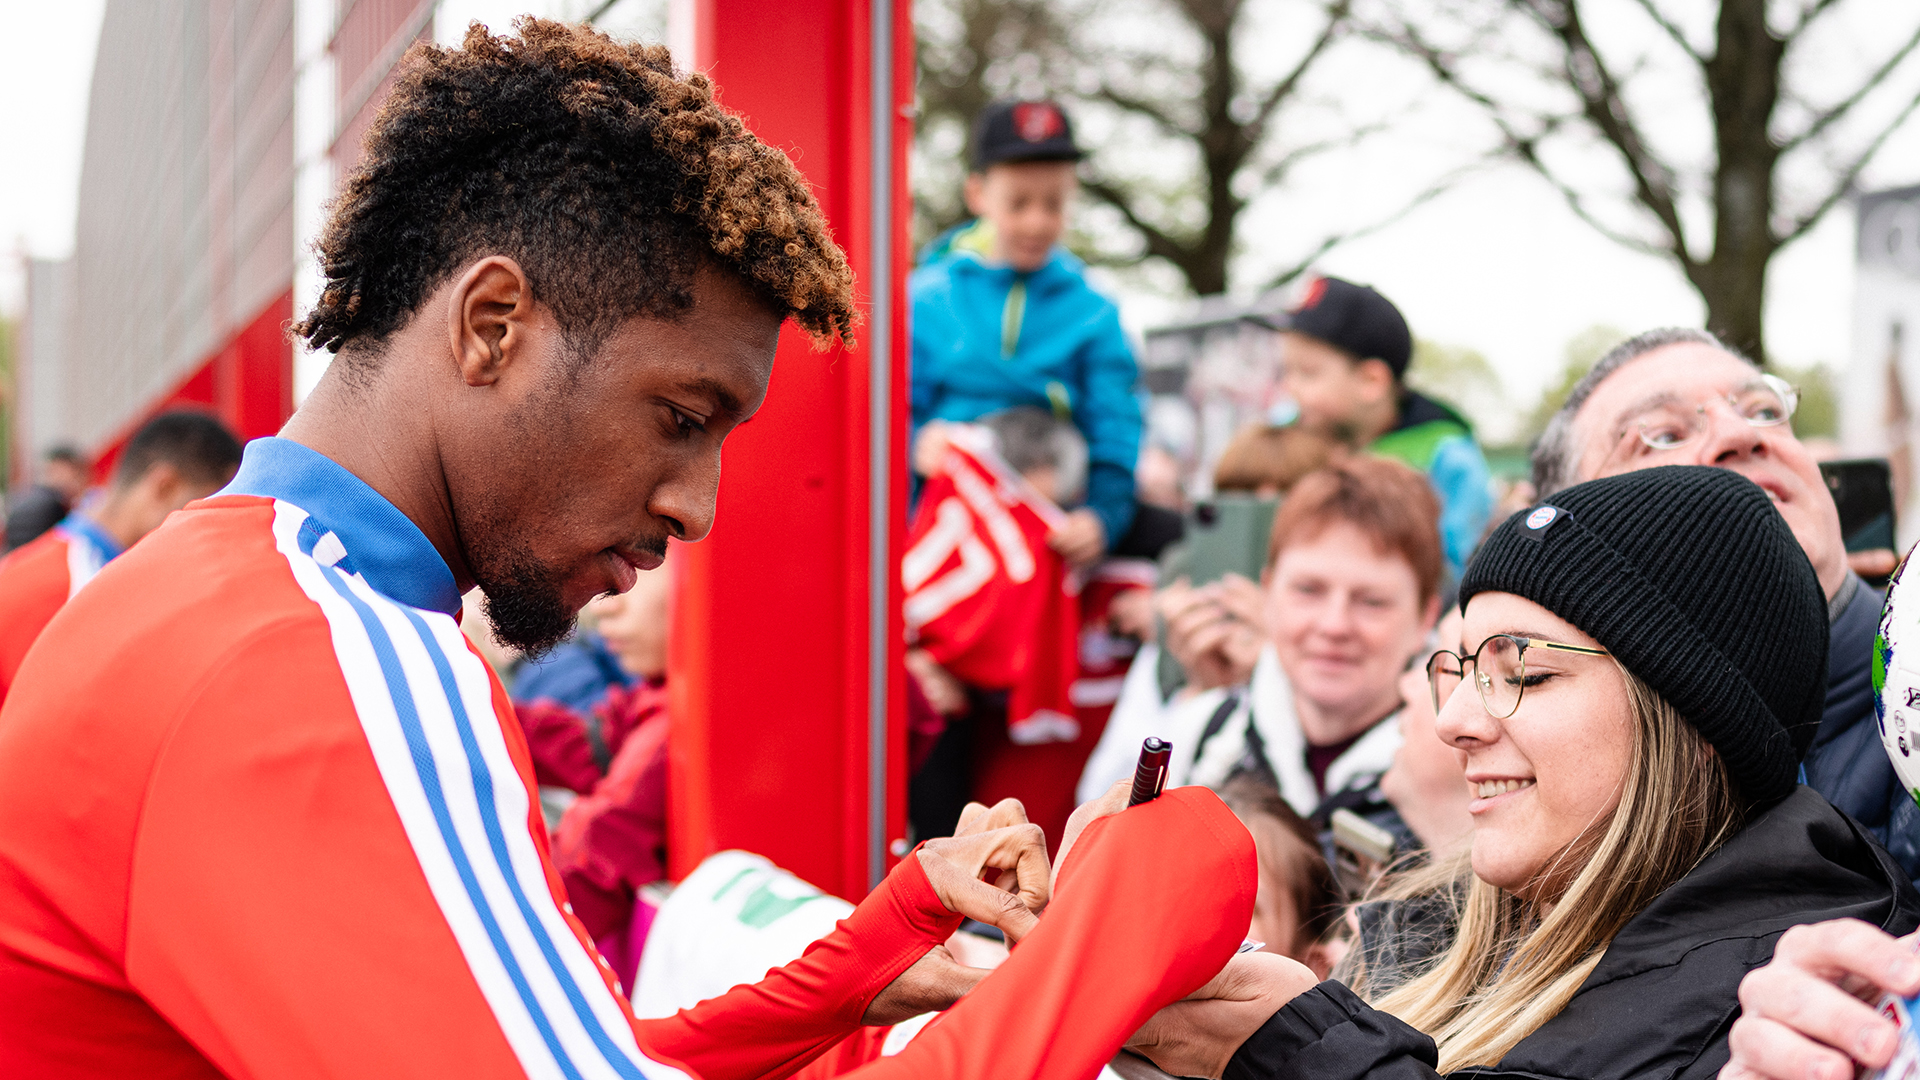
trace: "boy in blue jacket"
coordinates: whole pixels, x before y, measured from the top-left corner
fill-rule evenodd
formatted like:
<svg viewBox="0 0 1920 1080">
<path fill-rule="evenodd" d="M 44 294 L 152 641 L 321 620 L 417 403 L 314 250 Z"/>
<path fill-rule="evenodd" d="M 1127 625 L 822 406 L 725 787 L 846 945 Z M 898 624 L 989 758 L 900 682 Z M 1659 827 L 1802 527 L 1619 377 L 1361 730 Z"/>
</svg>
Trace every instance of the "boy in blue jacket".
<svg viewBox="0 0 1920 1080">
<path fill-rule="evenodd" d="M 1131 525 L 1135 511 L 1133 474 L 1143 425 L 1134 389 L 1138 371 L 1114 304 L 1087 284 L 1082 263 L 1058 245 L 1078 186 L 1074 168 L 1081 157 L 1065 113 L 1050 100 L 993 103 L 976 121 L 965 201 L 976 219 L 948 232 L 931 244 L 909 283 L 913 303 L 911 397 L 914 470 L 924 475 L 939 458 L 942 422 L 968 422 L 1011 406 L 1036 405 L 1074 423 L 1090 447 L 1086 503 L 1048 541 L 1071 564 L 1096 562 Z"/>
</svg>

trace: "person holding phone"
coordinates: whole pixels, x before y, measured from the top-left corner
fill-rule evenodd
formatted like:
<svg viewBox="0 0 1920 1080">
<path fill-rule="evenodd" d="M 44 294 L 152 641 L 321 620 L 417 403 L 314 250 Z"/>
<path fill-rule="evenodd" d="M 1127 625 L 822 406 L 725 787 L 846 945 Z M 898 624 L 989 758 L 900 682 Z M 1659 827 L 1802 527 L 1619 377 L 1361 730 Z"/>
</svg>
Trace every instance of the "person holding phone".
<svg viewBox="0 0 1920 1080">
<path fill-rule="evenodd" d="M 1324 830 L 1333 807 L 1345 806 L 1366 816 L 1392 813 L 1376 789 L 1399 744 L 1400 677 L 1426 640 L 1437 616 L 1443 560 L 1437 499 L 1425 478 L 1404 464 L 1379 458 L 1354 457 L 1300 480 L 1275 516 L 1261 585 L 1243 581 L 1226 602 L 1189 608 L 1168 630 L 1192 681 L 1162 710 L 1136 707 L 1142 693 L 1137 670 L 1081 779 L 1080 794 L 1089 798 L 1131 768 L 1133 751 L 1148 734 L 1168 738 L 1176 747 L 1169 783 L 1219 785 L 1237 771 L 1251 771 L 1272 783 L 1295 811 Z"/>
<path fill-rule="evenodd" d="M 1815 460 L 1790 425 L 1799 398 L 1793 388 L 1702 330 L 1666 327 L 1642 333 L 1608 352 L 1574 388 L 1533 448 L 1533 481 L 1542 500 L 1579 481 L 1662 465 L 1693 464 L 1725 468 L 1748 478 L 1764 490 L 1814 568 L 1826 601 L 1831 638 L 1825 700 L 1819 729 L 1805 749 L 1806 782 L 1864 825 L 1889 849 L 1911 877 L 1920 876 L 1920 806 L 1902 789 L 1881 749 L 1873 710 L 1870 665 L 1882 598 L 1851 567 L 1834 500 Z"/>
</svg>

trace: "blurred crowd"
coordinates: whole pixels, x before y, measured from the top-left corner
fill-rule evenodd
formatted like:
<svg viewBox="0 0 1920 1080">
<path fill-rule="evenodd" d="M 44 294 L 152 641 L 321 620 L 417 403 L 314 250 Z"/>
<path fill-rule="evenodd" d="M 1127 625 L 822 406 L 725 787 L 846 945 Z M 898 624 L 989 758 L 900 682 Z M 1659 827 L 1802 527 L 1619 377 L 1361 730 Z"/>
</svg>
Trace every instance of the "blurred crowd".
<svg viewBox="0 0 1920 1080">
<path fill-rule="evenodd" d="M 1883 750 L 1872 667 L 1891 552 L 1850 552 L 1813 452 L 1793 434 L 1796 389 L 1699 329 L 1653 328 L 1615 347 L 1580 381 L 1533 448 L 1530 480 L 1498 491 L 1469 421 L 1406 383 L 1414 336 L 1397 306 L 1373 287 L 1319 276 L 1274 323 L 1281 365 L 1272 417 L 1236 435 L 1198 497 L 1180 489 L 1144 442 L 1137 367 L 1117 309 L 1061 244 L 1077 190 L 1072 122 L 1052 101 L 993 104 L 976 125 L 965 201 L 975 217 L 930 244 L 912 278 L 912 517 L 903 561 L 913 840 L 947 836 L 981 808 L 1016 804 L 1058 853 L 1076 812 L 1131 779 L 1143 739 L 1172 744 L 1167 784 L 1211 787 L 1251 832 L 1259 866 L 1251 947 L 1299 965 L 1254 971 L 1270 987 L 1308 971 L 1280 1011 L 1232 1040 L 1233 1075 L 1281 1075 L 1279 1063 L 1317 1053 L 1318 1076 L 1365 1076 L 1426 1053 L 1376 1017 L 1378 1009 L 1432 1038 L 1439 1072 L 1500 1062 L 1510 1075 L 1576 1076 L 1579 1062 L 1611 1061 L 1610 1075 L 1711 1075 L 1784 1075 L 1785 1062 L 1884 1062 L 1879 1034 L 1838 994 L 1826 1009 L 1768 1009 L 1822 986 L 1920 988 L 1863 968 L 1920 923 L 1920 811 Z M 635 986 L 666 881 L 669 573 L 643 573 L 632 591 L 593 601 L 572 637 L 549 654 L 523 657 L 493 643 L 478 616 L 463 623 L 514 699 L 570 908 L 628 987 Z M 42 461 L 41 484 L 11 501 L 0 573 L 0 696 L 40 628 L 96 571 L 188 502 L 219 490 L 240 463 L 240 445 L 214 419 L 183 411 L 148 422 L 104 470 L 63 449 Z M 1136 1045 L 1164 1065 L 1216 1076 L 1226 1061 L 1180 1056 L 1187 1042 L 1146 1029 Z M 970 922 L 955 947 L 1005 952 L 1000 930 Z"/>
</svg>

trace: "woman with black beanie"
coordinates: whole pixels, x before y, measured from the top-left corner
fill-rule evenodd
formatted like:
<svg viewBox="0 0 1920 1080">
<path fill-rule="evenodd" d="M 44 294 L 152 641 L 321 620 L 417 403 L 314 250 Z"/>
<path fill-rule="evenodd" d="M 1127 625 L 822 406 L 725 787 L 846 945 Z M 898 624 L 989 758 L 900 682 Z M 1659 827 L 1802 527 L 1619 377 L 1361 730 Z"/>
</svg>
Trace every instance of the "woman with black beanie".
<svg viewBox="0 0 1920 1080">
<path fill-rule="evenodd" d="M 1740 977 L 1768 960 L 1778 936 L 1795 924 L 1852 916 L 1899 935 L 1920 926 L 1920 897 L 1877 842 L 1797 778 L 1797 763 L 1820 718 L 1828 656 L 1824 598 L 1805 555 L 1761 488 L 1725 469 L 1676 465 L 1578 484 L 1500 525 L 1462 579 L 1463 641 L 1428 665 L 1441 736 L 1462 754 L 1473 799 L 1472 849 L 1453 864 L 1429 868 L 1429 894 L 1451 899 L 1458 931 L 1426 965 L 1374 987 L 1317 981 L 1305 968 L 1269 954 L 1239 956 L 1200 999 L 1163 1011 L 1131 1045 L 1174 1073 L 1234 1078 L 1429 1078 L 1439 1075 L 1577 1080 L 1646 1077 L 1704 1080 L 1726 1063 Z"/>
</svg>

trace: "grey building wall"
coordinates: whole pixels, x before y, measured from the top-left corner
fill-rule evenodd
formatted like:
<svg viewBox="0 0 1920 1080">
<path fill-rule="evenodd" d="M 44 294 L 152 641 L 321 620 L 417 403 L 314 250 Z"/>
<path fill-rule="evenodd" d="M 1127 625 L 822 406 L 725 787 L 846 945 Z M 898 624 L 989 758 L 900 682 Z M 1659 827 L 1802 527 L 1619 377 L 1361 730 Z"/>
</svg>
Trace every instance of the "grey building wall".
<svg viewBox="0 0 1920 1080">
<path fill-rule="evenodd" d="M 107 0 L 91 91 L 71 272 L 71 321 L 62 337 L 58 376 L 38 375 L 29 391 L 35 445 L 67 440 L 92 448 L 112 439 L 204 362 L 291 285 L 293 261 L 293 0 Z M 45 371 L 39 346 L 32 346 L 35 373 Z"/>
</svg>

